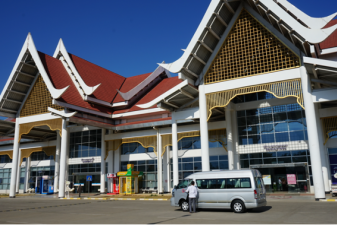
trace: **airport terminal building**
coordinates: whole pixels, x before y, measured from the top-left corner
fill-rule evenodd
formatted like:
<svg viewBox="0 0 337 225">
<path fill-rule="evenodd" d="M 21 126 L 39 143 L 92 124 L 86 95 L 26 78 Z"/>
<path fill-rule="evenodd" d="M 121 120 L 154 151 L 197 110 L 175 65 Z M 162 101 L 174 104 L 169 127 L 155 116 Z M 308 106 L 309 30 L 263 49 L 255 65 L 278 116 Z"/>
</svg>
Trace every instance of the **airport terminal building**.
<svg viewBox="0 0 337 225">
<path fill-rule="evenodd" d="M 87 61 L 74 54 L 68 53 L 61 38 L 52 56 L 38 51 L 29 33 L 11 73 L 7 75 L 1 75 L 7 82 L 0 95 L 0 116 L 8 118 L 0 121 L 0 193 L 8 193 L 13 198 L 18 192 L 58 193 L 58 197 L 64 197 L 68 180 L 76 186 L 84 184 L 84 192 L 114 193 L 110 176 L 127 170 L 127 164 L 134 164 L 134 170 L 143 172 L 139 188 L 169 193 L 178 182 L 194 172 L 202 171 L 256 168 L 263 174 L 267 191 L 276 191 L 314 193 L 316 199 L 325 198 L 325 193 L 331 191 L 331 185 L 337 183 L 337 21 L 334 14 L 323 18 L 312 18 L 285 0 L 212 0 L 201 22 L 182 56 L 173 63 L 161 63 L 154 72 L 126 78 Z M 89 174 L 93 178 L 89 183 L 85 180 Z M 179 76 L 170 76 L 175 72 Z"/>
</svg>

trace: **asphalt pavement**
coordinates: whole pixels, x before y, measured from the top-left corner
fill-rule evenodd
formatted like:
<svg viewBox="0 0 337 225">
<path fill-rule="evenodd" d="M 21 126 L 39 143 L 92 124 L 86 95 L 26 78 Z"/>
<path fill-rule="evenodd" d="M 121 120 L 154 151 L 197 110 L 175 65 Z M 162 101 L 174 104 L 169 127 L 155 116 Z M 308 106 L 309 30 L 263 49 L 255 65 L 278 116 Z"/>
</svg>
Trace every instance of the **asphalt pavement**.
<svg viewBox="0 0 337 225">
<path fill-rule="evenodd" d="M 243 223 L 248 223 L 252 224 L 257 223 L 267 224 L 284 223 L 329 224 L 335 224 L 337 220 L 337 202 L 316 202 L 308 198 L 296 199 L 292 198 L 282 199 L 274 198 L 269 198 L 267 206 L 249 211 L 243 214 L 235 214 L 231 210 L 209 209 L 200 210 L 194 214 L 181 211 L 179 208 L 171 207 L 169 201 L 126 201 L 94 200 L 61 200 L 56 198 L 18 197 L 14 199 L 6 198 L 0 198 L 0 224 L 14 223 L 18 224 L 25 223 L 55 224 L 59 223 L 76 224 L 112 224 L 116 223 L 123 224 L 197 224 L 211 224 L 228 223 L 232 224 Z"/>
</svg>

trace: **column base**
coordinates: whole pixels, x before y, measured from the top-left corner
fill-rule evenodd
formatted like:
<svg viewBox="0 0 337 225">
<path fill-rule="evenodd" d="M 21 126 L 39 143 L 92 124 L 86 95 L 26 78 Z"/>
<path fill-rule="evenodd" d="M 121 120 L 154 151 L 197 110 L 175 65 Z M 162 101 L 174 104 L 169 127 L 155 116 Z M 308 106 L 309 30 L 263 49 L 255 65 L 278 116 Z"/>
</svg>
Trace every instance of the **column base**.
<svg viewBox="0 0 337 225">
<path fill-rule="evenodd" d="M 58 197 L 61 198 L 66 198 L 64 196 L 62 197 Z"/>
<path fill-rule="evenodd" d="M 325 198 L 315 198 L 315 201 L 318 201 L 322 199 L 323 200 L 327 199 Z"/>
<path fill-rule="evenodd" d="M 15 198 L 17 196 L 9 196 L 9 198 Z"/>
</svg>

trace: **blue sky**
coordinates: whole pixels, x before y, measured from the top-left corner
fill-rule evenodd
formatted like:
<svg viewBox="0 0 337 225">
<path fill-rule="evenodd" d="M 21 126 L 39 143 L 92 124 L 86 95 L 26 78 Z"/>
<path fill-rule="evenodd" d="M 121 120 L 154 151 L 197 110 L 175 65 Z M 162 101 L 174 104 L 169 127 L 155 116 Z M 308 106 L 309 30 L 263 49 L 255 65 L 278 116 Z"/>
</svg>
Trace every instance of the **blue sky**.
<svg viewBox="0 0 337 225">
<path fill-rule="evenodd" d="M 1 33 L 0 40 L 1 44 L 0 53 L 0 85 L 1 91 L 4 86 L 18 56 L 28 32 L 31 32 L 37 49 L 47 54 L 52 55 L 57 45 L 59 38 L 62 38 L 68 51 L 87 60 L 126 77 L 151 72 L 157 67 L 157 63 L 164 61 L 171 62 L 179 58 L 183 53 L 180 49 L 186 48 L 202 18 L 211 0 L 175 0 L 165 1 L 153 0 L 131 1 L 114 0 L 86 1 L 39 0 L 27 1 L 15 0 L 17 1 L 2 1 L 0 11 L 0 29 Z M 337 0 L 288 0 L 310 16 L 319 17 L 327 16 L 337 11 Z"/>
</svg>

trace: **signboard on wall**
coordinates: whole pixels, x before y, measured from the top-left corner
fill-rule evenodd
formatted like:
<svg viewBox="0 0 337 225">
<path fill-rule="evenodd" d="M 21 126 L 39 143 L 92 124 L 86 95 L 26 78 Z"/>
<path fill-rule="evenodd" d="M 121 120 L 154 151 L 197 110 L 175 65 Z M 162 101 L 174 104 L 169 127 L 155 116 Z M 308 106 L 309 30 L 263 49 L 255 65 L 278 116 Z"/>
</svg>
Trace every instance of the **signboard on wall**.
<svg viewBox="0 0 337 225">
<path fill-rule="evenodd" d="M 297 184 L 296 179 L 296 175 L 294 174 L 287 174 L 287 183 L 290 184 Z"/>
<path fill-rule="evenodd" d="M 263 181 L 265 185 L 271 185 L 271 175 L 262 175 Z"/>
<path fill-rule="evenodd" d="M 112 178 L 116 177 L 116 174 L 112 173 L 108 173 L 107 176 L 107 178 Z"/>
</svg>

